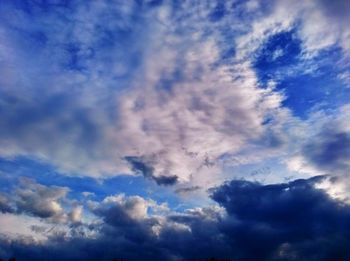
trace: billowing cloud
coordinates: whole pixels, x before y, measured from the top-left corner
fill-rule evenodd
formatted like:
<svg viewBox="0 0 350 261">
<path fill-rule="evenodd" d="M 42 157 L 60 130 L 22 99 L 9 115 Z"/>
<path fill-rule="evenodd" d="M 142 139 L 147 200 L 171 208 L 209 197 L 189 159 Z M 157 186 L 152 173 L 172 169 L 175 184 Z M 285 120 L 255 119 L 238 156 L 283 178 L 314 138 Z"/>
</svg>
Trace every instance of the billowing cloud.
<svg viewBox="0 0 350 261">
<path fill-rule="evenodd" d="M 215 36 L 215 26 L 208 23 L 195 23 L 195 21 L 204 21 L 216 7 L 212 5 L 200 4 L 191 7 L 184 3 L 177 7 L 167 4 L 151 7 L 134 3 L 109 6 L 104 1 L 83 6 L 51 6 L 52 12 L 44 13 L 36 18 L 32 26 L 26 26 L 30 15 L 23 6 L 4 5 L 1 10 L 18 14 L 18 20 L 8 20 L 11 25 L 25 31 L 29 36 L 19 34 L 9 26 L 2 25 L 2 30 L 9 34 L 9 40 L 15 48 L 25 52 L 40 43 L 42 47 L 35 59 L 28 59 L 28 65 L 24 67 L 23 57 L 15 53 L 11 56 L 5 55 L 4 60 L 10 60 L 15 64 L 7 78 L 13 88 L 2 88 L 1 116 L 2 138 L 1 155 L 9 157 L 22 155 L 47 161 L 60 169 L 63 173 L 101 177 L 129 173 L 133 171 L 140 172 L 126 157 L 141 158 L 152 170 L 152 177 L 158 184 L 170 184 L 187 181 L 196 173 L 219 172 L 218 166 L 209 171 L 207 162 L 215 162 L 221 155 L 238 151 L 246 144 L 265 135 L 267 126 L 262 125 L 266 117 L 278 109 L 283 98 L 279 93 L 269 89 L 262 90 L 258 86 L 255 75 L 248 62 L 243 64 L 223 63 L 221 59 L 221 47 Z M 65 8 L 71 11 L 68 15 L 71 22 L 65 23 L 56 12 Z M 22 70 L 23 79 L 16 85 L 14 76 L 18 70 Z M 35 69 L 35 75 L 42 69 L 48 73 L 35 79 L 30 68 Z M 48 53 L 53 53 L 51 65 L 46 63 L 45 58 Z M 140 25 L 148 25 L 143 29 L 147 34 L 141 33 Z M 43 7 L 38 4 L 36 11 L 40 13 Z M 49 26 L 59 19 L 55 27 Z M 105 21 L 108 15 L 113 22 Z M 63 30 L 59 35 L 53 32 Z M 113 17 L 118 14 L 121 19 Z"/>
<path fill-rule="evenodd" d="M 11 201 L 8 196 L 0 194 L 0 212 L 3 213 L 10 213 L 14 211 L 12 206 L 11 205 Z"/>
<path fill-rule="evenodd" d="M 35 216 L 42 218 L 46 218 L 59 217 L 63 213 L 63 209 L 59 201 L 63 199 L 66 195 L 68 191 L 68 188 L 56 187 L 47 187 L 43 185 L 34 182 L 30 180 L 22 180 L 22 186 L 17 189 L 16 193 L 17 197 L 16 201 L 16 205 L 19 212 L 26 212 Z"/>
<path fill-rule="evenodd" d="M 101 1 L 84 5 L 67 4 L 63 5 L 48 4 L 49 12 L 44 12 L 44 6 L 39 3 L 30 4 L 31 11 L 24 5 L 5 4 L 0 10 L 8 23 L 1 24 L 1 31 L 9 36 L 2 39 L 2 60 L 12 64 L 4 73 L 5 82 L 1 85 L 1 149 L 1 156 L 10 157 L 21 155 L 46 161 L 71 175 L 86 175 L 103 178 L 114 175 L 138 173 L 154 180 L 159 184 L 173 184 L 177 182 L 193 182 L 200 186 L 207 186 L 194 176 L 201 175 L 204 180 L 222 170 L 218 160 L 225 155 L 234 155 L 253 143 L 262 143 L 258 150 L 281 146 L 287 141 L 283 136 L 282 125 L 289 121 L 288 110 L 282 107 L 284 95 L 271 87 L 262 89 L 251 62 L 259 46 L 271 36 L 279 32 L 295 30 L 302 44 L 310 53 L 339 43 L 346 50 L 346 29 L 343 25 L 347 19 L 347 15 L 341 12 L 344 3 L 331 4 L 329 9 L 324 1 L 296 5 L 291 1 L 269 2 L 266 10 L 261 8 L 262 3 L 257 1 L 235 4 L 230 1 L 222 5 L 206 1 L 194 4 L 184 3 L 173 5 L 171 1 L 156 5 L 133 2 L 115 5 Z M 131 164 L 130 159 L 141 159 L 152 175 L 135 168 L 135 160 Z M 39 13 L 31 23 L 31 12 Z M 284 53 L 282 49 L 275 55 L 276 59 Z M 242 13 L 247 14 L 247 19 L 240 19 Z M 321 27 L 318 19 L 328 24 Z M 327 43 L 323 43 L 328 36 L 333 38 Z M 335 13 L 343 14 L 336 19 Z M 315 48 L 315 43 L 323 45 Z M 50 62 L 45 58 L 50 54 Z M 227 51 L 232 56 L 226 57 Z"/>
<path fill-rule="evenodd" d="M 222 229 L 241 252 L 239 259 L 244 260 L 256 259 L 263 260 L 307 260 L 313 259 L 318 260 L 340 258 L 346 258 L 349 254 L 344 247 L 349 242 L 349 235 L 342 233 L 350 225 L 347 220 L 350 213 L 349 207 L 331 199 L 321 190 L 315 189 L 314 185 L 325 177 L 316 177 L 308 180 L 297 180 L 289 183 L 263 186 L 259 184 L 245 181 L 233 181 L 214 191 L 213 198 L 226 209 L 231 218 L 222 224 Z"/>
<path fill-rule="evenodd" d="M 42 185 L 31 179 L 25 178 L 21 178 L 18 185 L 14 187 L 10 197 L 10 194 L 0 194 L 0 211 L 5 214 L 8 213 L 15 215 L 20 215 L 38 218 L 42 221 L 56 225 L 57 224 L 79 224 L 82 220 L 83 206 L 67 198 L 69 190 L 67 187 L 49 186 Z"/>
<path fill-rule="evenodd" d="M 78 236 L 63 238 L 58 234 L 45 243 L 39 244 L 32 241 L 2 239 L 2 251 L 7 255 L 14 254 L 20 258 L 25 256 L 31 260 L 44 260 L 49 255 L 55 260 L 81 260 L 97 258 L 111 259 L 115 257 L 122 257 L 129 260 L 150 260 L 187 260 L 195 258 L 208 258 L 212 256 L 242 260 L 309 260 L 346 259 L 350 255 L 345 245 L 349 244 L 350 237 L 346 232 L 350 226 L 349 220 L 350 210 L 349 206 L 331 198 L 321 189 L 314 187 L 327 178 L 320 176 L 305 180 L 297 180 L 287 183 L 267 185 L 240 180 L 234 180 L 212 190 L 212 198 L 221 206 L 190 209 L 182 213 L 171 212 L 160 214 L 151 214 L 151 208 L 159 209 L 160 205 L 140 197 L 119 195 L 108 197 L 101 202 L 91 202 L 90 206 L 93 212 L 104 221 L 94 227 L 100 232 L 92 238 Z"/>
</svg>

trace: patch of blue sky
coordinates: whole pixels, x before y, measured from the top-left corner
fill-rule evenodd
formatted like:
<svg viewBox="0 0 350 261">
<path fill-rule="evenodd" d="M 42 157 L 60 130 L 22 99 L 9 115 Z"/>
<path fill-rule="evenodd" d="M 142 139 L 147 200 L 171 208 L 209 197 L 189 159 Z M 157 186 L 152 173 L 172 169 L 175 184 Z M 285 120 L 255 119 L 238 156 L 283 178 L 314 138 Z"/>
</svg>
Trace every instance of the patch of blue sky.
<svg viewBox="0 0 350 261">
<path fill-rule="evenodd" d="M 11 159 L 0 158 L 0 191 L 8 193 L 11 193 L 18 183 L 19 179 L 24 177 L 32 179 L 41 184 L 48 186 L 56 186 L 67 187 L 70 189 L 69 196 L 71 199 L 84 200 L 83 192 L 88 192 L 93 193 L 90 199 L 100 201 L 109 196 L 122 193 L 128 196 L 138 195 L 139 196 L 152 199 L 159 203 L 167 202 L 168 206 L 179 210 L 183 210 L 193 205 L 184 203 L 182 199 L 171 190 L 166 187 L 159 186 L 152 181 L 146 179 L 142 176 L 119 175 L 111 178 L 100 180 L 88 177 L 68 176 L 61 173 L 53 166 L 39 161 L 24 157 L 18 157 Z"/>
<path fill-rule="evenodd" d="M 301 53 L 302 49 L 301 42 L 296 36 L 295 31 L 288 31 L 279 33 L 272 36 L 257 50 L 256 56 L 254 60 L 254 67 L 257 72 L 259 79 L 262 84 L 266 84 L 270 80 L 274 80 L 279 72 L 284 71 L 286 68 L 290 70 L 291 69 L 301 62 L 302 58 Z"/>
<path fill-rule="evenodd" d="M 210 21 L 215 22 L 221 20 L 226 14 L 225 2 L 223 1 L 218 1 L 215 7 L 209 15 L 209 17 Z"/>
<path fill-rule="evenodd" d="M 68 8 L 72 2 L 68 0 L 41 0 L 37 1 L 27 0 L 14 0 L 12 1 L 7 1 L 10 2 L 15 7 L 24 11 L 30 14 L 33 14 L 39 12 L 47 12 L 53 9 L 60 8 Z"/>
<path fill-rule="evenodd" d="M 312 58 L 305 58 L 301 43 L 294 31 L 279 33 L 270 37 L 267 41 L 257 52 L 254 64 L 261 86 L 267 86 L 268 82 L 272 81 L 276 83 L 276 90 L 282 91 L 286 97 L 283 104 L 292 110 L 295 116 L 305 118 L 309 113 L 315 109 L 330 109 L 335 108 L 349 101 L 350 97 L 350 90 L 338 76 L 343 69 L 334 65 L 341 59 L 342 51 L 336 47 L 321 51 L 318 55 Z"/>
</svg>

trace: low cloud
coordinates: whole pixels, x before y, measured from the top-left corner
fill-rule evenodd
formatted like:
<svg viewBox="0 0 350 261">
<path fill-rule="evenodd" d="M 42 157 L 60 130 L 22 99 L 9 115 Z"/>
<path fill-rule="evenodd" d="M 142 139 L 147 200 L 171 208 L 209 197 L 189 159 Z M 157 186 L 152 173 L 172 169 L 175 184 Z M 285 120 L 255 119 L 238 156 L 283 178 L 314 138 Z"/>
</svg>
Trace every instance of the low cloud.
<svg viewBox="0 0 350 261">
<path fill-rule="evenodd" d="M 321 175 L 305 180 L 297 180 L 286 183 L 267 185 L 241 180 L 234 180 L 211 190 L 211 197 L 219 206 L 189 209 L 181 213 L 151 214 L 151 210 L 161 208 L 155 202 L 136 196 L 115 195 L 106 198 L 101 202 L 90 202 L 90 210 L 103 221 L 95 224 L 94 229 L 99 232 L 93 237 L 79 236 L 63 238 L 59 235 L 53 235 L 45 244 L 38 244 L 28 238 L 26 241 L 18 239 L 14 241 L 2 237 L 2 251 L 7 255 L 15 255 L 19 258 L 26 257 L 26 260 L 45 260 L 48 255 L 55 260 L 81 260 L 100 257 L 106 259 L 123 256 L 127 260 L 149 259 L 160 260 L 187 260 L 195 258 L 208 258 L 212 256 L 242 260 L 310 260 L 347 259 L 350 255 L 346 247 L 350 242 L 350 236 L 347 232 L 350 228 L 350 206 L 332 198 L 322 189 L 317 188 L 317 184 L 328 178 Z"/>
<path fill-rule="evenodd" d="M 327 127 L 307 144 L 303 147 L 303 153 L 304 157 L 308 159 L 309 162 L 318 168 L 328 173 L 333 174 L 348 174 L 350 170 L 350 131 L 344 131 L 336 127 L 338 126 L 334 126 L 331 128 Z"/>
<path fill-rule="evenodd" d="M 0 194 L 0 212 L 3 213 L 10 213 L 14 212 L 13 206 L 12 206 L 10 198 L 6 195 L 4 195 Z"/>
<path fill-rule="evenodd" d="M 63 213 L 63 208 L 61 205 L 60 201 L 65 198 L 68 192 L 67 188 L 51 186 L 53 187 L 47 187 L 28 179 L 21 179 L 21 185 L 16 191 L 16 195 L 15 199 L 18 212 L 25 212 L 34 216 L 42 218 L 59 218 Z"/>
</svg>

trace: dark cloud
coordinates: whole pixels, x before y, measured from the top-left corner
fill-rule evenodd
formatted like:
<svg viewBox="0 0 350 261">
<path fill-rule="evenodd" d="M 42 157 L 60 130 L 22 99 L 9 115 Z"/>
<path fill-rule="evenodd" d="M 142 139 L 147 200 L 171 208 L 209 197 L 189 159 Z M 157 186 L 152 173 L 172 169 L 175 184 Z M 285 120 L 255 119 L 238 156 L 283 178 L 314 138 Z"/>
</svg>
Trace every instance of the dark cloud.
<svg viewBox="0 0 350 261">
<path fill-rule="evenodd" d="M 14 212 L 13 206 L 11 204 L 11 200 L 5 195 L 0 194 L 0 212 L 3 213 L 10 213 Z"/>
<path fill-rule="evenodd" d="M 60 187 L 52 186 L 48 187 L 37 183 L 31 180 L 27 179 L 21 179 L 21 185 L 16 191 L 16 196 L 15 201 L 17 209 L 17 212 L 24 212 L 29 214 L 35 216 L 42 218 L 48 218 L 59 217 L 64 213 L 61 204 L 61 200 L 65 198 L 67 193 L 68 193 L 68 189 L 64 187 Z"/>
<path fill-rule="evenodd" d="M 335 19 L 342 20 L 344 20 L 344 22 L 349 22 L 350 20 L 350 12 L 349 14 L 350 8 L 350 2 L 347 0 L 336 0 L 334 1 L 320 0 L 321 6 L 325 13 Z"/>
<path fill-rule="evenodd" d="M 51 236 L 46 244 L 39 244 L 23 239 L 12 240 L 2 239 L 1 250 L 8 255 L 16 255 L 19 260 L 46 260 L 49 255 L 53 261 L 78 260 L 93 260 L 97 258 L 107 260 L 122 256 L 126 260 L 183 260 L 204 259 L 213 256 L 235 260 L 349 260 L 350 252 L 347 247 L 350 243 L 350 207 L 346 204 L 332 199 L 322 190 L 314 187 L 326 177 L 320 176 L 305 180 L 296 180 L 289 183 L 267 185 L 241 180 L 235 180 L 211 190 L 211 196 L 222 208 L 217 207 L 199 208 L 188 210 L 183 213 L 174 213 L 163 216 L 150 216 L 147 210 L 151 202 L 139 197 L 112 196 L 99 203 L 93 202 L 90 210 L 103 221 L 90 228 L 98 234 L 93 238 L 77 235 L 71 238 L 60 235 Z"/>
<path fill-rule="evenodd" d="M 227 210 L 228 218 L 218 225 L 231 243 L 237 250 L 237 260 L 347 260 L 350 256 L 350 251 L 346 251 L 345 245 L 350 244 L 350 236 L 348 232 L 350 227 L 350 209 L 348 205 L 344 205 L 329 198 L 324 191 L 315 189 L 314 184 L 321 181 L 325 177 L 315 177 L 308 180 L 298 180 L 288 183 L 272 185 L 263 185 L 246 181 L 233 181 L 213 190 L 212 198 Z"/>
<path fill-rule="evenodd" d="M 339 130 L 335 125 L 332 129 L 328 128 L 320 133 L 309 143 L 304 146 L 303 151 L 303 155 L 313 164 L 320 169 L 328 172 L 334 174 L 340 174 L 349 173 L 350 169 L 350 133 L 343 131 Z"/>
<path fill-rule="evenodd" d="M 175 190 L 175 193 L 180 194 L 187 194 L 201 189 L 201 187 L 199 186 L 190 186 L 192 187 L 187 187 L 179 188 Z"/>
<path fill-rule="evenodd" d="M 177 182 L 178 178 L 178 177 L 174 175 L 170 176 L 164 176 L 160 175 L 162 176 L 153 176 L 153 178 L 159 186 L 160 185 L 173 185 Z"/>
<path fill-rule="evenodd" d="M 157 176 L 154 175 L 154 168 L 151 164 L 146 162 L 142 157 L 130 156 L 126 156 L 125 159 L 131 166 L 131 167 L 134 172 L 142 175 L 146 178 L 153 180 L 159 185 L 173 185 L 177 182 L 178 178 L 176 175 L 166 176 L 163 175 Z"/>
<path fill-rule="evenodd" d="M 21 214 L 39 218 L 47 222 L 55 224 L 60 223 L 75 226 L 81 225 L 81 220 L 83 209 L 81 205 L 68 199 L 67 195 L 69 191 L 68 187 L 51 186 L 47 186 L 40 184 L 33 180 L 28 178 L 21 178 L 18 185 L 11 192 L 11 194 L 4 194 L 0 193 L 0 212 L 5 213 L 10 213 L 18 215 Z"/>
</svg>

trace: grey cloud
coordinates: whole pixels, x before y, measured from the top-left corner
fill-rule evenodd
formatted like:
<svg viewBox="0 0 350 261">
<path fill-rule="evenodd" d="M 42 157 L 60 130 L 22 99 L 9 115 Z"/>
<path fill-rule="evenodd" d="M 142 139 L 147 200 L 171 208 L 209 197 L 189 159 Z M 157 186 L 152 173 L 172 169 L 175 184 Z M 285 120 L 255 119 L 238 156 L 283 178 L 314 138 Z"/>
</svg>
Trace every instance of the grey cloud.
<svg viewBox="0 0 350 261">
<path fill-rule="evenodd" d="M 331 198 L 323 191 L 315 188 L 315 184 L 327 178 L 320 176 L 304 180 L 297 180 L 287 183 L 268 185 L 244 181 L 232 181 L 214 190 L 212 195 L 213 199 L 227 210 L 229 217 L 219 225 L 229 240 L 237 249 L 237 260 L 323 260 L 348 259 L 350 254 L 344 247 L 349 244 L 350 236 L 346 231 L 350 225 L 348 218 L 350 214 L 350 209 L 349 205 L 338 202 Z"/>
<path fill-rule="evenodd" d="M 342 129 L 337 129 L 337 126 L 333 126 L 333 128 L 328 128 L 322 132 L 312 139 L 309 143 L 304 146 L 303 151 L 303 155 L 313 164 L 320 169 L 327 172 L 331 174 L 349 174 L 350 168 L 350 132 L 346 132 L 341 130 Z"/>
<path fill-rule="evenodd" d="M 326 1 L 328 0 L 319 0 L 320 4 L 321 2 L 321 7 L 323 8 L 325 13 L 335 19 L 340 20 L 344 20 L 344 22 L 349 22 L 350 20 L 350 16 L 349 12 L 350 8 L 350 2 L 346 0 Z"/>
<path fill-rule="evenodd" d="M 2 251 L 8 255 L 15 255 L 20 259 L 42 261 L 49 255 L 53 261 L 103 259 L 123 258 L 127 260 L 186 260 L 210 258 L 212 256 L 237 260 L 347 260 L 350 256 L 348 246 L 350 239 L 349 231 L 350 227 L 350 206 L 329 197 L 323 190 L 318 189 L 314 186 L 328 177 L 319 176 L 304 180 L 297 180 L 286 183 L 267 185 L 241 180 L 234 180 L 211 190 L 212 198 L 222 207 L 194 208 L 181 213 L 171 213 L 161 216 L 148 215 L 148 209 L 154 207 L 154 203 L 136 196 L 128 197 L 121 195 L 111 196 L 100 202 L 91 203 L 91 209 L 102 221 L 93 228 L 99 232 L 92 238 L 77 234 L 72 237 L 64 238 L 60 235 L 54 235 L 43 245 L 29 239 L 19 239 L 15 241 L 4 238 L 1 239 Z"/>
<path fill-rule="evenodd" d="M 11 203 L 11 201 L 8 196 L 0 194 L 0 212 L 3 213 L 13 213 L 14 211 L 14 209 Z"/>
<path fill-rule="evenodd" d="M 50 218 L 57 217 L 63 214 L 63 209 L 61 205 L 60 201 L 65 198 L 68 192 L 68 189 L 63 187 L 57 187 L 53 186 L 49 187 L 39 184 L 27 179 L 22 179 L 22 184 L 16 191 L 16 204 L 18 212 L 23 212 L 42 218 Z"/>
<path fill-rule="evenodd" d="M 175 190 L 175 193 L 182 194 L 187 194 L 201 189 L 201 187 L 199 186 L 193 186 L 189 187 L 185 187 L 179 188 Z"/>
<path fill-rule="evenodd" d="M 128 156 L 126 156 L 125 159 L 131 166 L 132 170 L 136 173 L 141 174 L 146 178 L 153 180 L 159 185 L 173 185 L 177 182 L 178 178 L 178 177 L 174 175 L 162 176 L 164 175 L 156 176 L 154 174 L 154 167 L 150 164 L 146 162 L 145 161 L 142 157 Z"/>
</svg>

